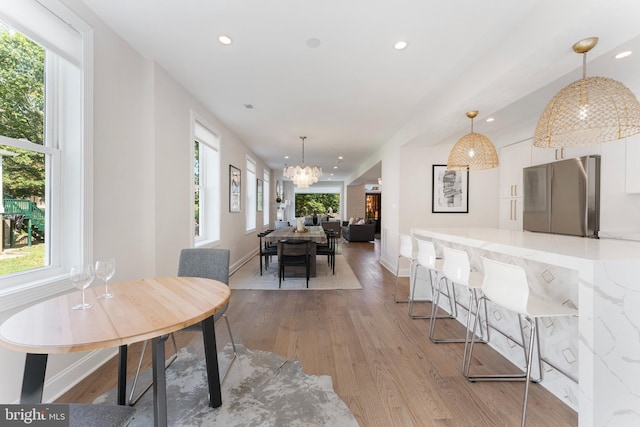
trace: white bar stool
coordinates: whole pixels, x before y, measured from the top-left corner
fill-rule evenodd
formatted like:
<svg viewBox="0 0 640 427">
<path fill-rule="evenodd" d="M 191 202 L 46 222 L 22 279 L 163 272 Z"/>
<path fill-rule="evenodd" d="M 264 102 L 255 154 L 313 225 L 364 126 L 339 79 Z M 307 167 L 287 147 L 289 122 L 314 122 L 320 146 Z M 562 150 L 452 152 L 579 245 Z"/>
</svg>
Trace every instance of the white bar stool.
<svg viewBox="0 0 640 427">
<path fill-rule="evenodd" d="M 416 239 L 418 250 L 416 259 L 414 264 L 413 277 L 410 283 L 412 283 L 408 309 L 408 315 L 413 319 L 430 319 L 433 314 L 429 315 L 417 315 L 413 314 L 413 305 L 414 301 L 423 301 L 430 302 L 433 306 L 433 301 L 435 294 L 436 283 L 443 279 L 442 273 L 443 263 L 443 259 L 437 259 L 435 246 L 430 240 Z M 418 267 L 422 267 L 427 270 L 429 280 L 429 284 L 431 292 L 431 298 L 420 299 L 416 297 L 417 279 Z M 455 310 L 455 300 L 451 300 L 456 296 L 450 292 L 447 292 L 451 309 L 451 313 Z M 438 315 L 437 318 L 453 318 L 453 314 L 446 315 Z"/>
<path fill-rule="evenodd" d="M 409 302 L 409 299 L 399 300 L 397 295 L 398 291 L 398 279 L 400 260 L 402 258 L 406 258 L 409 260 L 410 276 L 410 287 L 412 287 L 411 279 L 415 260 L 416 260 L 416 254 L 413 245 L 413 240 L 411 236 L 404 234 L 400 234 L 400 244 L 396 270 L 396 275 L 394 295 L 394 302 L 399 303 L 404 303 Z"/>
<path fill-rule="evenodd" d="M 462 369 L 463 373 L 466 366 L 467 352 L 470 340 L 471 322 L 471 316 L 475 308 L 476 323 L 479 317 L 478 292 L 482 286 L 483 278 L 481 273 L 471 271 L 470 263 L 468 255 L 465 251 L 446 247 L 443 247 L 444 262 L 442 271 L 444 276 L 445 287 L 447 282 L 451 283 L 451 289 L 447 288 L 448 292 L 455 294 L 455 284 L 467 288 L 469 292 L 469 298 L 465 338 L 436 338 L 435 333 L 436 319 L 435 315 L 438 307 L 439 297 L 442 292 L 442 280 L 438 285 L 432 306 L 432 316 L 429 333 L 429 337 L 433 343 L 465 343 L 463 355 Z M 488 322 L 486 322 L 486 340 L 477 341 L 484 343 L 488 342 L 489 338 Z M 487 319 L 486 304 L 485 306 L 485 320 Z"/>
<path fill-rule="evenodd" d="M 538 363 L 541 365 L 537 321 L 540 317 L 578 316 L 577 310 L 543 298 L 530 292 L 526 274 L 522 267 L 489 259 L 483 257 L 484 275 L 482 286 L 483 295 L 480 299 L 479 304 L 483 304 L 486 312 L 486 301 L 489 300 L 495 304 L 517 313 L 520 320 L 524 318 L 529 324 L 531 331 L 527 348 L 523 340 L 523 349 L 525 353 L 526 367 L 525 373 L 513 375 L 507 374 L 481 375 L 473 376 L 469 374 L 475 336 L 475 332 L 472 336 L 466 365 L 463 374 L 471 381 L 526 381 L 525 386 L 521 426 L 525 426 L 529 384 L 531 380 L 531 371 L 534 343 L 538 348 Z M 476 331 L 478 320 L 477 317 L 474 323 L 473 332 Z M 540 373 L 541 377 L 538 381 L 542 380 L 542 370 L 540 365 Z"/>
</svg>

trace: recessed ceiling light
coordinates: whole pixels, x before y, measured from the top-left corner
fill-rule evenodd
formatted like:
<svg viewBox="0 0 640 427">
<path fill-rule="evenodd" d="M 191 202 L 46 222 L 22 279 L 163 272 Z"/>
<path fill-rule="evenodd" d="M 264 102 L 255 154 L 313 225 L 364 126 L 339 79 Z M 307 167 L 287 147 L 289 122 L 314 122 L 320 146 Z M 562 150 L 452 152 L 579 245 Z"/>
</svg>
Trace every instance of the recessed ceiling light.
<svg viewBox="0 0 640 427">
<path fill-rule="evenodd" d="M 615 59 L 621 59 L 630 56 L 632 53 L 632 51 L 624 51 L 615 55 Z"/>
<path fill-rule="evenodd" d="M 399 41 L 394 44 L 394 48 L 397 50 L 401 50 L 405 49 L 408 45 L 409 44 L 405 41 Z"/>
<path fill-rule="evenodd" d="M 486 122 L 493 122 L 495 119 L 492 117 L 490 117 L 486 119 Z"/>
<path fill-rule="evenodd" d="M 340 160 L 343 160 L 343 156 L 338 156 L 339 161 Z"/>
<path fill-rule="evenodd" d="M 225 35 L 222 35 L 218 37 L 219 42 L 222 44 L 226 45 L 230 45 L 232 42 L 231 38 Z"/>
<path fill-rule="evenodd" d="M 306 42 L 307 46 L 311 48 L 316 48 L 320 46 L 322 41 L 316 38 L 309 38 Z"/>
<path fill-rule="evenodd" d="M 289 159 L 289 157 L 290 156 L 286 155 L 285 154 L 284 159 Z"/>
<path fill-rule="evenodd" d="M 334 174 L 332 173 L 330 173 L 330 176 L 334 176 Z"/>
<path fill-rule="evenodd" d="M 338 166 L 334 166 L 333 169 L 338 169 Z"/>
</svg>

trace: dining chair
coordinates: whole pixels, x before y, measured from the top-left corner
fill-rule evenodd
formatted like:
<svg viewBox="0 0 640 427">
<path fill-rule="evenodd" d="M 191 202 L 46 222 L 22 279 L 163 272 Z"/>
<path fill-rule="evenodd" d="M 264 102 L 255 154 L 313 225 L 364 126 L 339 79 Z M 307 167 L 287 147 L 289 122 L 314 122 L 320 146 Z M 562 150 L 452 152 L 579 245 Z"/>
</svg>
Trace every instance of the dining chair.
<svg viewBox="0 0 640 427">
<path fill-rule="evenodd" d="M 484 277 L 481 287 L 483 294 L 478 303 L 486 307 L 488 301 L 518 314 L 522 336 L 522 345 L 526 364 L 525 373 L 517 374 L 506 374 L 470 375 L 470 371 L 473 347 L 475 342 L 475 335 L 478 325 L 478 318 L 475 319 L 467 360 L 462 373 L 471 381 L 525 381 L 521 426 L 525 427 L 529 386 L 531 381 L 538 382 L 542 381 L 543 371 L 541 362 L 538 329 L 538 319 L 545 317 L 578 316 L 578 311 L 572 307 L 568 307 L 556 302 L 545 299 L 531 292 L 529 286 L 525 271 L 522 267 L 493 260 L 483 257 Z M 538 349 L 538 363 L 540 378 L 532 381 L 531 376 L 534 344 Z M 528 345 L 525 344 L 522 322 L 523 317 L 528 322 L 530 331 Z"/>
<path fill-rule="evenodd" d="M 179 262 L 178 277 L 197 277 L 211 279 L 224 283 L 228 286 L 229 280 L 229 267 L 230 251 L 226 249 L 202 248 L 189 248 L 181 250 Z M 233 350 L 233 354 L 228 366 L 222 377 L 221 384 L 225 380 L 228 373 L 237 356 L 236 346 L 226 314 L 229 305 L 228 303 L 214 314 L 214 324 L 219 318 L 224 318 L 226 326 L 230 339 Z M 144 341 L 142 352 L 139 361 L 129 397 L 129 405 L 134 405 L 147 390 L 152 386 L 152 382 L 147 385 L 138 395 L 134 397 L 136 386 L 139 376 L 143 358 L 148 341 Z M 198 323 L 181 330 L 186 331 L 201 331 L 201 324 Z M 175 354 L 170 363 L 165 365 L 165 369 L 175 358 Z M 175 345 L 175 337 L 171 334 L 173 340 Z"/>
<path fill-rule="evenodd" d="M 259 251 L 260 271 L 260 275 L 263 276 L 263 257 L 264 261 L 265 269 L 267 269 L 270 262 L 272 256 L 277 256 L 277 245 L 273 244 L 270 242 L 263 241 L 263 238 L 273 230 L 267 230 L 261 233 L 258 233 L 259 241 Z"/>
<path fill-rule="evenodd" d="M 324 230 L 327 238 L 327 244 L 317 243 L 316 246 L 316 255 L 326 255 L 327 257 L 329 266 L 332 270 L 332 274 L 336 275 L 335 274 L 335 266 L 336 244 L 338 233 L 332 230 Z"/>
<path fill-rule="evenodd" d="M 281 288 L 281 283 L 285 275 L 285 266 L 304 266 L 306 269 L 306 285 L 307 289 L 309 286 L 311 255 L 311 245 L 316 243 L 309 240 L 297 239 L 280 240 L 278 251 L 279 275 L 279 288 Z"/>
<path fill-rule="evenodd" d="M 444 280 L 443 271 L 443 260 L 437 258 L 435 246 L 432 241 L 421 239 L 416 239 L 418 249 L 414 265 L 412 278 L 410 281 L 411 285 L 408 309 L 408 314 L 411 319 L 430 319 L 433 314 L 429 315 L 416 315 L 413 311 L 415 301 L 423 301 L 430 302 L 433 306 L 436 284 L 440 281 Z M 421 268 L 425 269 L 427 273 L 428 281 L 421 282 L 427 284 L 430 292 L 430 297 L 416 295 L 416 288 L 422 293 L 423 290 L 419 288 L 418 273 Z M 439 318 L 452 318 L 455 308 L 455 294 L 451 292 L 447 292 L 449 303 L 451 310 L 449 314 L 445 315 L 435 315 Z"/>
<path fill-rule="evenodd" d="M 430 321 L 429 337 L 432 342 L 437 343 L 464 343 L 462 369 L 464 373 L 470 340 L 471 320 L 471 316 L 475 315 L 476 319 L 479 318 L 478 302 L 479 298 L 478 292 L 482 286 L 483 277 L 481 273 L 475 271 L 471 271 L 470 262 L 468 255 L 464 250 L 455 249 L 447 247 L 443 247 L 444 261 L 442 271 L 445 279 L 438 284 L 432 306 L 432 317 Z M 447 293 L 455 295 L 455 285 L 468 289 L 469 296 L 465 336 L 464 338 L 437 338 L 435 335 L 436 319 L 436 311 L 439 306 L 439 297 L 442 293 L 442 282 L 446 286 L 451 285 L 450 290 L 447 286 Z M 489 333 L 486 308 L 485 304 L 485 326 L 486 338 L 478 342 L 486 343 L 489 339 Z M 455 314 L 457 308 L 454 304 L 453 317 L 457 317 Z"/>
<path fill-rule="evenodd" d="M 412 286 L 411 279 L 416 255 L 415 250 L 413 244 L 413 239 L 411 236 L 404 234 L 399 235 L 400 240 L 399 253 L 396 266 L 396 273 L 394 295 L 394 302 L 398 303 L 402 303 L 409 302 L 409 298 L 400 300 L 398 298 L 398 283 L 400 262 L 401 258 L 405 258 L 409 260 L 410 280 L 410 287 Z"/>
</svg>

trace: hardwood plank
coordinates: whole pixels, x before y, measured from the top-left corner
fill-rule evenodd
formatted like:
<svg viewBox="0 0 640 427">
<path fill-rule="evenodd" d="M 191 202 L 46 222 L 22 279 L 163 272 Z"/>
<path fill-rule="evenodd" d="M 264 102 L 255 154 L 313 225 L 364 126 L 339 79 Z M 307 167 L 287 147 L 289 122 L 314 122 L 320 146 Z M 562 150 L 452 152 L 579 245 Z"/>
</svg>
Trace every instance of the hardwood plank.
<svg viewBox="0 0 640 427">
<path fill-rule="evenodd" d="M 519 426 L 524 388 L 524 383 L 470 383 L 461 374 L 462 344 L 433 344 L 428 338 L 429 321 L 424 319 L 411 320 L 407 315 L 407 304 L 393 303 L 395 276 L 378 263 L 379 243 L 341 243 L 341 252 L 362 284 L 363 290 L 304 291 L 233 291 L 228 312 L 234 336 L 251 349 L 270 351 L 289 359 L 300 359 L 307 374 L 330 375 L 337 393 L 349 407 L 361 426 L 383 427 L 432 426 Z M 531 384 L 527 426 L 577 426 L 577 414 L 540 385 Z M 59 400 L 67 402 L 91 402 L 95 396 L 115 386 L 116 363 L 110 361 L 68 392 Z M 480 369 L 491 371 L 514 371 L 514 367 L 490 347 L 479 345 L 474 352 L 474 361 Z M 438 319 L 438 332 L 443 335 L 463 335 L 464 329 L 458 322 Z M 177 333 L 181 345 L 202 346 L 202 338 L 196 334 Z M 218 324 L 219 346 L 223 346 L 228 338 L 223 325 Z M 137 359 L 135 346 L 131 352 L 130 367 Z M 399 278 L 406 292 L 407 278 Z"/>
</svg>

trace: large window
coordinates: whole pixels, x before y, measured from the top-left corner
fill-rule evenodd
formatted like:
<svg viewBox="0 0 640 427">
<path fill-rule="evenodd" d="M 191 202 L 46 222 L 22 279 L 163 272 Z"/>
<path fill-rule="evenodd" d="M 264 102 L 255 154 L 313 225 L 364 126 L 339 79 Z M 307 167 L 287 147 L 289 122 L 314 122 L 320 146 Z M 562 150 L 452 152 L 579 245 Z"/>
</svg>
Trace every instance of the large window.
<svg viewBox="0 0 640 427">
<path fill-rule="evenodd" d="M 220 147 L 219 138 L 199 121 L 194 120 L 193 164 L 194 176 L 194 234 L 196 245 L 218 241 L 220 237 Z"/>
<path fill-rule="evenodd" d="M 15 286 L 37 287 L 54 283 L 62 287 L 71 266 L 91 260 L 91 214 L 90 209 L 91 165 L 90 121 L 86 121 L 90 92 L 91 31 L 88 26 L 54 0 L 49 0 L 47 9 L 34 0 L 25 0 L 18 2 L 0 2 L 0 137 L 2 200 L 1 213 L 2 219 L 2 248 L 12 256 L 0 258 L 0 290 Z M 55 291 L 54 287 L 38 291 L 33 296 L 43 296 Z"/>
<path fill-rule="evenodd" d="M 246 169 L 247 173 L 246 186 L 246 230 L 251 231 L 256 229 L 257 191 L 256 161 L 248 157 L 246 158 Z"/>
<path fill-rule="evenodd" d="M 270 180 L 270 174 L 268 170 L 264 170 L 263 175 L 263 224 L 265 226 L 269 226 L 270 222 L 270 212 L 269 208 L 270 204 L 270 194 L 269 190 L 270 188 L 269 184 Z"/>
<path fill-rule="evenodd" d="M 340 210 L 340 194 L 328 193 L 314 193 L 310 194 L 306 193 L 295 193 L 295 216 L 298 217 L 306 216 L 316 214 L 337 214 Z"/>
</svg>

